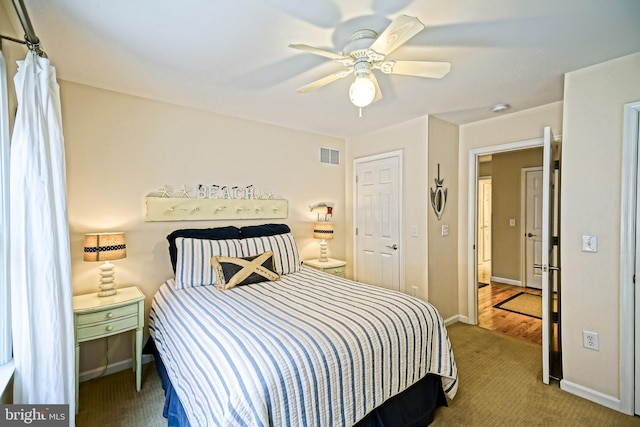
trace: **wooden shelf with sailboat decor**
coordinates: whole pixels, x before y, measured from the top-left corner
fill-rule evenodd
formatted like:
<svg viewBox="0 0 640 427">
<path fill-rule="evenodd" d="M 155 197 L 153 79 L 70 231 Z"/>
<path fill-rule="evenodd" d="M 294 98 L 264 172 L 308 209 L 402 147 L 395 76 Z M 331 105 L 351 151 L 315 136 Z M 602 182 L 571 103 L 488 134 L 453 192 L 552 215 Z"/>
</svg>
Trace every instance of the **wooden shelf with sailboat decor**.
<svg viewBox="0 0 640 427">
<path fill-rule="evenodd" d="M 145 199 L 146 205 L 146 222 L 163 221 L 187 221 L 210 220 L 239 220 L 262 219 L 284 219 L 288 217 L 288 201 L 284 199 L 237 199 L 156 197 L 148 195 Z"/>
</svg>

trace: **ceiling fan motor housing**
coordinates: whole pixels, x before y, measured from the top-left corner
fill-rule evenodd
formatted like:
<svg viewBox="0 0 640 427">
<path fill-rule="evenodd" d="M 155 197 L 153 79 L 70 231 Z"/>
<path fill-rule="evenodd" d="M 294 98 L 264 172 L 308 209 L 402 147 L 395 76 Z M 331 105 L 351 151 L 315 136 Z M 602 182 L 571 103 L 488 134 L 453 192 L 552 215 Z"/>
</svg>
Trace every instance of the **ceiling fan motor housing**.
<svg viewBox="0 0 640 427">
<path fill-rule="evenodd" d="M 352 34 L 350 42 L 344 47 L 342 54 L 345 56 L 349 56 L 355 59 L 364 57 L 368 59 L 368 51 L 378 35 L 374 30 L 363 29 L 365 30 L 359 30 Z"/>
</svg>

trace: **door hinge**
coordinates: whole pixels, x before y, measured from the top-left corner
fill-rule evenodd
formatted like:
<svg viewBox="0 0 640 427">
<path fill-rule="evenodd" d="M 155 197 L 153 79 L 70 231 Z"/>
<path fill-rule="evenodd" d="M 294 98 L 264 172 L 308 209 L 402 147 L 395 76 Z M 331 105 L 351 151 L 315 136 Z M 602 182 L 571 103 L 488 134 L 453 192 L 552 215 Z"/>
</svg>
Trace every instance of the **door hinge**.
<svg viewBox="0 0 640 427">
<path fill-rule="evenodd" d="M 554 163 L 554 168 L 555 170 L 559 170 L 560 168 L 560 162 L 559 160 L 555 160 Z"/>
<path fill-rule="evenodd" d="M 356 226 L 355 231 L 355 235 L 358 236 L 358 229 Z"/>
<path fill-rule="evenodd" d="M 356 174 L 355 178 L 355 182 L 358 183 L 358 177 Z"/>
<path fill-rule="evenodd" d="M 557 236 L 553 236 L 552 239 L 552 245 L 557 246 L 559 245 L 559 237 Z"/>
<path fill-rule="evenodd" d="M 554 323 L 558 323 L 559 320 L 559 316 L 558 312 L 554 312 L 552 313 L 553 315 L 553 321 Z"/>
</svg>

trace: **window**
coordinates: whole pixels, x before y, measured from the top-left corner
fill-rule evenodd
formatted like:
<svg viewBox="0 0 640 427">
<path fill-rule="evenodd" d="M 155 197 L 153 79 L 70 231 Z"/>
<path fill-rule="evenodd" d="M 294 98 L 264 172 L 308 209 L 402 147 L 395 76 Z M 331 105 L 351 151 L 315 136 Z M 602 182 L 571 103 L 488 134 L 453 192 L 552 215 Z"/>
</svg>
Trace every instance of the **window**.
<svg viewBox="0 0 640 427">
<path fill-rule="evenodd" d="M 12 360 L 11 318 L 9 284 L 9 247 L 10 243 L 9 234 L 10 229 L 9 220 L 9 157 L 10 153 L 9 132 L 8 98 L 6 64 L 5 57 L 0 53 L 0 366 L 4 365 Z M 3 384 L 0 384 L 0 395 L 2 392 Z"/>
</svg>

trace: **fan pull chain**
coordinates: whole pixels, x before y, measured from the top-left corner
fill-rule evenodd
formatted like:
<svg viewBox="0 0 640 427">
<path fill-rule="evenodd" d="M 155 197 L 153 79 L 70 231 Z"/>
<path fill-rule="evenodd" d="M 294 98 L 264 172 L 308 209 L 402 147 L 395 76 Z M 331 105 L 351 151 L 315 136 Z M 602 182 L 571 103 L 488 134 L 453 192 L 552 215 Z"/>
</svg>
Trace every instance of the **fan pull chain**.
<svg viewBox="0 0 640 427">
<path fill-rule="evenodd" d="M 359 118 L 362 118 L 362 109 L 360 106 L 359 111 Z"/>
</svg>

